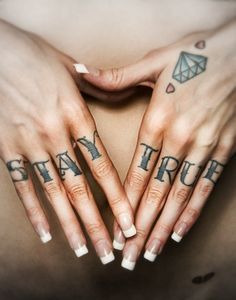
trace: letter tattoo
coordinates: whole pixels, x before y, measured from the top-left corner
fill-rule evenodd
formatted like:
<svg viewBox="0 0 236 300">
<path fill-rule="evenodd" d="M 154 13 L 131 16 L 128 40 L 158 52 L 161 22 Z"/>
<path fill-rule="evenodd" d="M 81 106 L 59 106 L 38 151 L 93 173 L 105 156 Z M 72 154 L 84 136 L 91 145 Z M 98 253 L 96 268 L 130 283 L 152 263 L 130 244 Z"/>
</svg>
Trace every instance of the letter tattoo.
<svg viewBox="0 0 236 300">
<path fill-rule="evenodd" d="M 46 161 L 41 161 L 33 163 L 33 166 L 38 170 L 40 175 L 43 177 L 44 181 L 44 183 L 49 182 L 53 180 L 51 177 L 49 173 L 49 171 L 46 166 L 46 163 L 50 161 L 48 160 Z"/>
<path fill-rule="evenodd" d="M 27 171 L 24 166 L 24 161 L 21 159 L 17 160 L 16 158 L 16 160 L 12 160 L 7 162 L 6 165 L 11 175 L 13 182 L 17 182 L 24 181 L 28 180 L 28 175 Z"/>
<path fill-rule="evenodd" d="M 154 149 L 154 148 L 144 143 L 141 143 L 139 144 L 145 147 L 141 160 L 140 165 L 138 167 L 142 168 L 143 170 L 148 171 L 148 164 L 151 158 L 152 153 L 154 152 L 158 152 L 158 149 Z"/>
<path fill-rule="evenodd" d="M 209 180 L 213 183 L 215 184 L 218 178 L 217 174 L 218 175 L 219 175 L 223 169 L 224 167 L 224 165 L 215 160 L 210 160 L 210 165 L 205 176 L 202 177 L 205 178 Z"/>
<path fill-rule="evenodd" d="M 74 176 L 77 176 L 82 174 L 82 172 L 78 167 L 76 164 L 76 162 L 74 162 L 68 154 L 68 151 L 61 153 L 55 156 L 59 159 L 59 166 L 58 168 L 61 179 L 63 180 L 65 179 L 64 177 L 66 173 L 67 170 L 71 170 L 74 174 Z"/>
<path fill-rule="evenodd" d="M 165 174 L 165 172 L 168 176 L 169 183 L 171 184 L 173 178 L 172 177 L 172 173 L 174 173 L 177 169 L 179 165 L 179 161 L 175 158 L 170 156 L 165 156 L 167 157 L 162 157 L 162 161 L 157 174 L 154 178 L 162 182 L 166 181 L 163 178 Z M 171 165 L 173 167 L 169 168 L 168 168 L 168 164 Z M 170 161 L 170 164 L 169 163 Z"/>
<path fill-rule="evenodd" d="M 91 154 L 92 158 L 92 160 L 94 160 L 100 157 L 101 157 L 101 155 L 98 150 L 95 144 L 96 140 L 96 137 L 99 137 L 98 133 L 95 129 L 93 136 L 93 142 L 92 142 L 86 138 L 86 136 L 83 137 L 78 139 L 77 141 L 87 148 L 88 152 Z"/>
<path fill-rule="evenodd" d="M 201 169 L 201 166 L 198 166 L 198 171 L 196 175 L 194 177 L 193 181 L 191 183 L 187 183 L 186 180 L 187 175 L 189 174 L 189 170 L 191 167 L 197 165 L 193 163 L 188 162 L 190 161 L 185 161 L 184 160 L 183 165 L 180 175 L 180 179 L 181 183 L 182 183 L 187 186 L 192 187 L 196 183 L 198 176 L 199 173 Z"/>
</svg>

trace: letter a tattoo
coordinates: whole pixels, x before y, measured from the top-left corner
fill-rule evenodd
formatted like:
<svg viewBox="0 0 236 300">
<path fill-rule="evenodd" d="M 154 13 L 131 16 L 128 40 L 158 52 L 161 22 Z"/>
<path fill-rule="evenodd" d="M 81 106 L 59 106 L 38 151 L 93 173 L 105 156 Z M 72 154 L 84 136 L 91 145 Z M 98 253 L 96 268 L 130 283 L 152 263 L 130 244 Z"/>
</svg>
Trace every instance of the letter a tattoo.
<svg viewBox="0 0 236 300">
<path fill-rule="evenodd" d="M 77 176 L 82 174 L 82 172 L 78 167 L 74 161 L 72 160 L 68 154 L 68 151 L 65 152 L 57 155 L 55 156 L 59 158 L 59 166 L 58 168 L 61 179 L 64 180 L 64 176 L 65 176 L 67 170 L 71 170 L 74 174 L 74 176 Z"/>
</svg>

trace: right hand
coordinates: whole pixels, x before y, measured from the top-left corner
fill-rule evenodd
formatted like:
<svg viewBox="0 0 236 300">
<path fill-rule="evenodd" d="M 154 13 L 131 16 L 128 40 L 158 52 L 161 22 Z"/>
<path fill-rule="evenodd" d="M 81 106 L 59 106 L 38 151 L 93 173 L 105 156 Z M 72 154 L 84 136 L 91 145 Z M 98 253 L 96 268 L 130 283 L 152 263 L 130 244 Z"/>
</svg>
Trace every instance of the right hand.
<svg viewBox="0 0 236 300">
<path fill-rule="evenodd" d="M 57 50 L 35 35 L 21 30 L 0 20 L 0 103 L 1 107 L 0 116 L 0 156 L 6 164 L 18 194 L 25 208 L 31 223 L 43 242 L 49 241 L 51 236 L 48 222 L 36 194 L 32 181 L 25 165 L 28 161 L 33 167 L 49 200 L 56 212 L 72 249 L 80 256 L 87 253 L 86 240 L 72 206 L 76 209 L 89 235 L 102 262 L 107 263 L 114 259 L 110 237 L 99 212 L 85 177 L 81 170 L 72 146 L 71 140 L 76 142 L 88 164 L 95 178 L 104 190 L 115 217 L 127 237 L 135 234 L 132 210 L 117 173 L 98 135 L 94 121 L 76 85 L 79 75 L 75 71 L 73 65 L 75 61 Z M 97 91 L 92 89 L 91 94 Z"/>
</svg>

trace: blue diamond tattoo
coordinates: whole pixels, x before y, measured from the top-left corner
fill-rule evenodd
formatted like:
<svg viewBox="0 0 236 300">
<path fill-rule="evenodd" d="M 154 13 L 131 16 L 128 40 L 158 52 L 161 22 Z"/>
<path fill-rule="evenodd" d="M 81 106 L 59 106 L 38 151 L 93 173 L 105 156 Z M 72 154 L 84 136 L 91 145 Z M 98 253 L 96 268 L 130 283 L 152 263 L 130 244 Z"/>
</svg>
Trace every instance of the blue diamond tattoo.
<svg viewBox="0 0 236 300">
<path fill-rule="evenodd" d="M 172 77 L 176 80 L 181 83 L 183 83 L 191 79 L 205 71 L 207 63 L 207 57 L 199 55 L 192 54 L 187 52 L 181 52 L 177 63 L 173 72 Z"/>
</svg>

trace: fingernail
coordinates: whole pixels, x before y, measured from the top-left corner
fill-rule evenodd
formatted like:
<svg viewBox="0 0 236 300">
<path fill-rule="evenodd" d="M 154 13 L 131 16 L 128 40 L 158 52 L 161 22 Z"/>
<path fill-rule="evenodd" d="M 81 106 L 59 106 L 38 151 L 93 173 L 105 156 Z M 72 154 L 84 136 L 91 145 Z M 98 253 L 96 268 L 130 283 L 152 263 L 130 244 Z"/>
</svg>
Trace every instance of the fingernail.
<svg viewBox="0 0 236 300">
<path fill-rule="evenodd" d="M 122 228 L 122 230 L 126 238 L 128 238 L 135 235 L 136 233 L 136 229 L 134 225 L 130 216 L 126 213 L 122 213 L 119 217 L 120 225 Z"/>
<path fill-rule="evenodd" d="M 145 250 L 144 258 L 151 262 L 154 262 L 157 256 L 161 251 L 161 241 L 158 239 L 154 239 L 149 245 L 146 251 Z"/>
<path fill-rule="evenodd" d="M 85 244 L 84 240 L 81 236 L 81 235 L 75 232 L 73 232 L 73 233 L 69 235 L 68 239 L 71 247 L 74 251 L 77 257 L 80 257 L 88 253 L 88 250 L 86 245 Z"/>
<path fill-rule="evenodd" d="M 77 73 L 85 74 L 89 74 L 88 73 L 94 76 L 99 76 L 100 72 L 99 74 L 99 69 L 86 65 L 80 63 L 78 64 L 74 64 L 75 69 Z"/>
<path fill-rule="evenodd" d="M 133 244 L 132 244 L 125 249 L 124 257 L 121 264 L 122 267 L 131 271 L 134 270 L 136 263 L 136 262 L 138 255 L 138 249 L 137 245 Z"/>
<path fill-rule="evenodd" d="M 181 241 L 185 233 L 187 228 L 187 224 L 183 222 L 181 222 L 177 227 L 175 231 L 173 233 L 171 237 L 174 241 L 179 242 Z"/>
<path fill-rule="evenodd" d="M 50 233 L 42 223 L 41 223 L 37 225 L 36 230 L 39 235 L 42 242 L 45 243 L 49 242 L 52 238 L 51 234 Z"/>
<path fill-rule="evenodd" d="M 101 240 L 95 245 L 97 253 L 100 258 L 101 261 L 104 265 L 109 263 L 113 261 L 115 258 L 111 248 L 109 244 L 106 240 Z"/>
<path fill-rule="evenodd" d="M 74 251 L 77 257 L 80 257 L 87 254 L 88 252 L 87 246 L 85 245 L 83 245 L 81 246 L 76 249 L 74 249 Z"/>
<path fill-rule="evenodd" d="M 120 228 L 119 228 L 115 231 L 113 243 L 113 248 L 117 250 L 123 250 L 125 243 L 125 238 Z"/>
</svg>

